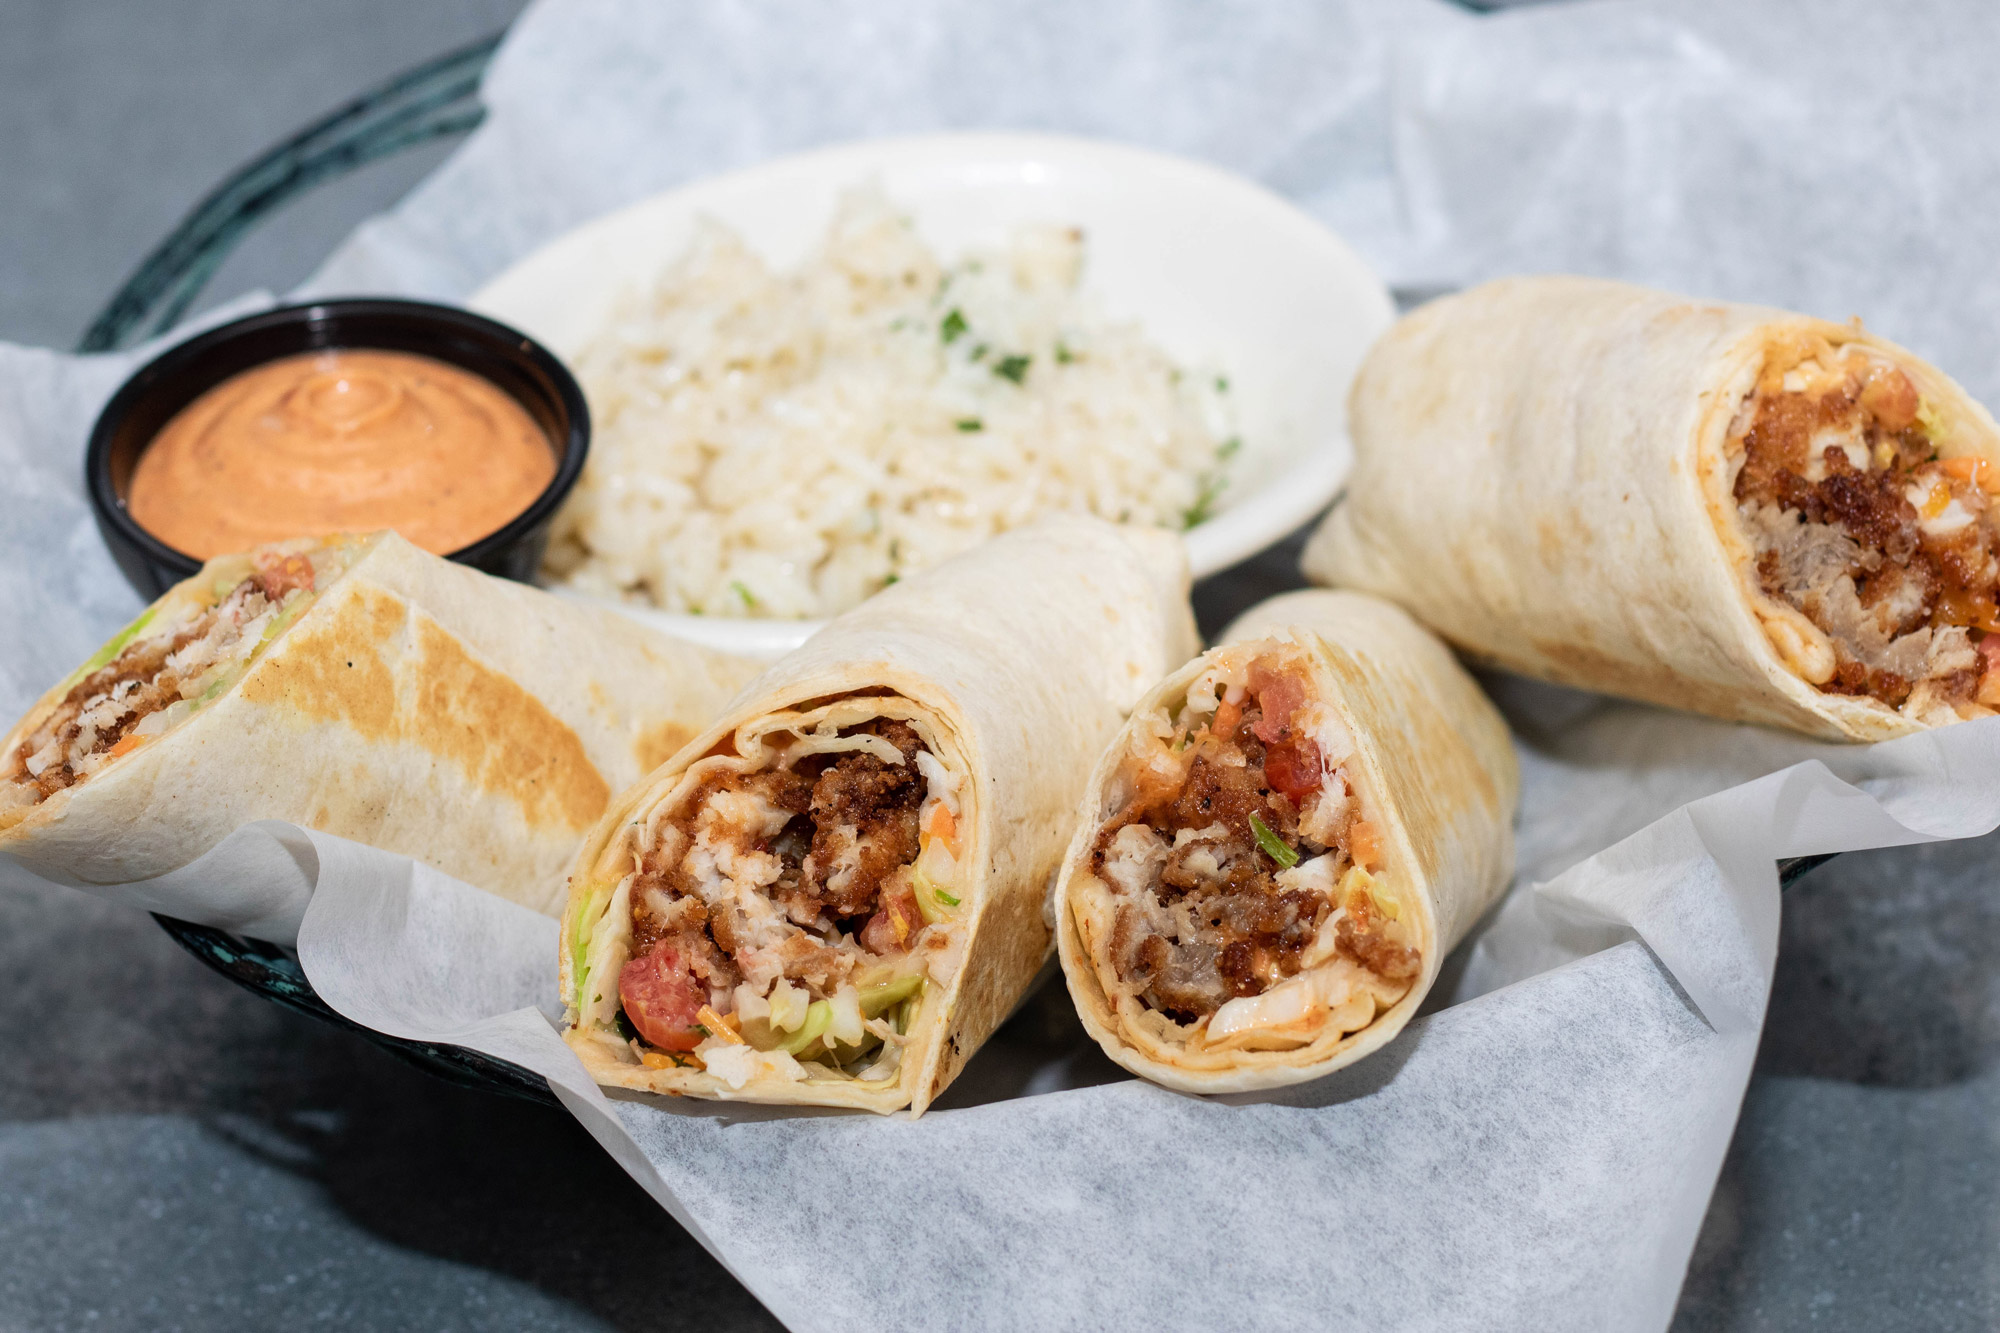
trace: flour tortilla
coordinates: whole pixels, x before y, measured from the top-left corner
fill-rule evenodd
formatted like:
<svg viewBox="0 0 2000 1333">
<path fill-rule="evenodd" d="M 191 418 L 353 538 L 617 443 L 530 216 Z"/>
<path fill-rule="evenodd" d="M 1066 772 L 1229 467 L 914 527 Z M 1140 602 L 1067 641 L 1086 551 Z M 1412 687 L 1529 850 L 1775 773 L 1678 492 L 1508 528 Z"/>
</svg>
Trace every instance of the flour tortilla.
<svg viewBox="0 0 2000 1333">
<path fill-rule="evenodd" d="M 0 814 L 0 851 L 51 880 L 100 887 L 151 878 L 190 863 L 244 823 L 280 819 L 409 856 L 549 916 L 559 909 L 568 859 L 613 796 L 706 725 L 759 665 L 658 634 L 617 615 L 455 565 L 386 532 L 360 538 L 349 564 L 227 690 L 163 735 L 35 806 Z M 219 557 L 153 604 L 159 612 L 209 603 L 211 587 L 246 576 L 247 556 Z M 44 696 L 4 741 L 13 750 L 68 691 L 67 680 Z M 292 542 L 279 550 L 318 548 L 319 542 Z"/>
<path fill-rule="evenodd" d="M 1520 788 L 1515 757 L 1503 719 L 1445 647 L 1394 605 L 1352 593 L 1309 591 L 1275 597 L 1244 614 L 1209 652 L 1175 671 L 1148 694 L 1094 771 L 1059 879 L 1055 907 L 1061 965 L 1084 1027 L 1114 1061 L 1135 1074 L 1177 1090 L 1199 1093 L 1247 1092 L 1315 1079 L 1357 1061 L 1391 1041 L 1423 1002 L 1444 958 L 1508 885 L 1514 865 L 1513 820 Z M 1329 704 L 1352 734 L 1357 752 L 1348 762 L 1366 813 L 1381 833 L 1386 858 L 1379 878 L 1405 910 L 1412 909 L 1422 968 L 1406 994 L 1364 1028 L 1344 1035 L 1333 1030 L 1290 1050 L 1195 1050 L 1147 1031 L 1135 1000 L 1118 1001 L 1109 992 L 1116 979 L 1094 905 L 1110 895 L 1088 866 L 1101 827 L 1120 812 L 1112 788 L 1132 736 L 1151 713 L 1179 702 L 1207 665 L 1236 646 L 1286 638 L 1308 649 L 1316 697 Z"/>
<path fill-rule="evenodd" d="M 1884 740 L 1922 727 L 1876 699 L 1823 694 L 1785 664 L 1761 622 L 1797 620 L 1800 613 L 1763 596 L 1730 490 L 1724 447 L 1733 418 L 1755 384 L 1767 349 L 1804 331 L 1878 351 L 1905 370 L 1945 429 L 1941 453 L 2000 459 L 2000 430 L 1986 411 L 1937 368 L 1862 329 L 1761 307 L 1692 300 L 1615 282 L 1569 276 L 1501 279 L 1422 307 L 1399 322 L 1372 350 L 1353 388 L 1349 411 L 1356 458 L 1346 497 L 1309 541 L 1303 567 L 1314 581 L 1366 591 L 1394 600 L 1470 654 L 1527 675 L 1707 714 L 1858 741 Z"/>
<path fill-rule="evenodd" d="M 1051 950 L 1044 900 L 1092 763 L 1148 685 L 1196 646 L 1184 552 L 1171 534 L 1063 515 L 1004 536 L 886 590 L 835 620 L 749 687 L 702 736 L 615 804 L 578 852 L 563 929 L 563 995 L 573 1003 L 569 1042 L 600 1084 L 659 1093 L 922 1113 L 1015 1006 Z M 632 859 L 623 831 L 666 799 L 689 766 L 739 734 L 832 706 L 844 727 L 874 716 L 906 717 L 948 769 L 960 776 L 962 864 L 971 868 L 952 916 L 968 923 L 962 965 L 949 985 L 929 984 L 895 1081 L 758 1076 L 739 1089 L 703 1069 L 649 1069 L 576 1027 L 576 946 L 603 913 L 592 893 L 625 875 Z"/>
</svg>

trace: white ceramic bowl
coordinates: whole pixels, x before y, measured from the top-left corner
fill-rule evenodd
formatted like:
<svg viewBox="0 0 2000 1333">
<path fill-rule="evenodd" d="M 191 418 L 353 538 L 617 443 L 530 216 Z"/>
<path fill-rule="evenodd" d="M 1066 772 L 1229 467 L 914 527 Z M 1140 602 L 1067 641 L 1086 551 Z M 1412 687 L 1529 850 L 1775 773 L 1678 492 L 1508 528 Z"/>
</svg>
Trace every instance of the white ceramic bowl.
<svg viewBox="0 0 2000 1333">
<path fill-rule="evenodd" d="M 1086 231 L 1085 293 L 1106 315 L 1138 322 L 1177 362 L 1226 374 L 1242 443 L 1213 516 L 1184 535 L 1196 577 L 1224 569 L 1284 537 L 1335 498 L 1351 463 L 1345 397 L 1368 346 L 1394 319 L 1386 286 L 1339 237 L 1285 200 L 1249 182 L 1204 164 L 1104 142 L 1042 135 L 951 134 L 845 144 L 778 160 L 669 191 L 580 226 L 524 258 L 473 295 L 471 307 L 526 331 L 566 358 L 574 358 L 605 324 L 616 301 L 636 285 L 647 284 L 684 252 L 702 214 L 721 220 L 775 266 L 795 265 L 823 237 L 842 190 L 875 180 L 946 263 L 973 246 L 1001 243 L 1015 225 L 1030 222 L 1073 223 Z M 621 606 L 621 610 L 675 634 L 741 652 L 773 658 L 800 643 L 823 622 L 690 616 Z"/>
</svg>

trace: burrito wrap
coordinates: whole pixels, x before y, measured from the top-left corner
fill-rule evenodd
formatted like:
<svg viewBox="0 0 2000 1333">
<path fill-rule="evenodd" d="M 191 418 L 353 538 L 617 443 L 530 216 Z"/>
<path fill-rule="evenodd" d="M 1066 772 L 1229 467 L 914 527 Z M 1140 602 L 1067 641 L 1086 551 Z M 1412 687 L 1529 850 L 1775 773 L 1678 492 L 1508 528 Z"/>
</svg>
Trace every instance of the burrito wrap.
<svg viewBox="0 0 2000 1333">
<path fill-rule="evenodd" d="M 1817 634 L 1797 608 L 1765 593 L 1732 487 L 1742 458 L 1725 447 L 1769 354 L 1810 339 L 1899 366 L 1919 391 L 1937 453 L 2000 460 L 2000 435 L 1988 413 L 1938 369 L 1865 330 L 1762 307 L 1691 300 L 1605 280 L 1549 277 L 1499 280 L 1416 309 L 1381 339 L 1358 375 L 1349 406 L 1357 457 L 1345 498 L 1310 540 L 1303 563 L 1310 578 L 1391 598 L 1471 655 L 1544 679 L 1729 718 L 1866 741 L 1907 733 L 1924 724 L 1869 696 L 1822 692 L 1776 645 Z"/>
<path fill-rule="evenodd" d="M 1150 690 L 1093 772 L 1059 879 L 1056 910 L 1062 969 L 1084 1025 L 1112 1059 L 1138 1075 L 1186 1092 L 1222 1093 L 1273 1087 L 1315 1078 L 1363 1057 L 1392 1039 L 1421 1004 L 1447 954 L 1506 886 L 1513 867 L 1512 819 L 1518 795 L 1518 771 L 1505 723 L 1445 647 L 1393 605 L 1357 594 L 1312 591 L 1279 596 L 1252 609 L 1226 630 L 1221 643 Z M 1274 1039 L 1211 1046 L 1206 1033 L 1160 1021 L 1122 982 L 1112 955 L 1118 896 L 1094 868 L 1102 834 L 1131 811 L 1133 766 L 1159 754 L 1165 732 L 1187 739 L 1194 701 L 1175 720 L 1173 712 L 1199 680 L 1244 677 L 1244 662 L 1299 661 L 1305 670 L 1304 718 L 1317 703 L 1334 716 L 1317 727 L 1328 784 L 1344 773 L 1360 817 L 1372 824 L 1380 850 L 1373 874 L 1361 876 L 1381 899 L 1395 902 L 1398 937 L 1415 955 L 1415 969 L 1389 1003 L 1350 1031 L 1318 1012 Z M 1263 699 L 1245 698 L 1245 707 L 1270 706 L 1269 686 Z M 1321 923 L 1319 939 L 1335 935 L 1336 920 Z M 1292 987 L 1313 976 L 1311 969 L 1292 974 Z M 1224 1012 L 1217 1010 L 1192 1028 L 1204 1029 Z M 1344 742 L 1352 747 L 1343 757 L 1328 748 Z"/>
<path fill-rule="evenodd" d="M 563 992 L 573 1008 L 567 1038 L 599 1083 L 654 1092 L 921 1113 L 1014 1007 L 1050 951 L 1043 904 L 1087 772 L 1135 699 L 1196 642 L 1186 595 L 1185 561 L 1176 537 L 1061 516 L 999 538 L 887 590 L 835 620 L 755 682 L 679 755 L 617 800 L 576 856 L 563 932 Z M 950 937 L 916 1001 L 894 1070 L 868 1078 L 737 1050 L 729 1079 L 714 1071 L 723 1037 L 747 1026 L 718 982 L 702 983 L 732 1030 L 670 1053 L 644 1047 L 619 1025 L 631 1019 L 622 997 L 627 965 L 637 963 L 629 900 L 645 851 L 638 831 L 679 820 L 704 788 L 695 766 L 731 773 L 727 761 L 748 752 L 764 766 L 785 759 L 765 738 L 796 747 L 799 733 L 893 732 L 884 722 L 907 726 L 956 783 L 957 867 L 941 916 L 910 948 Z M 857 917 L 814 935 L 819 940 L 865 935 Z M 889 888 L 860 910 L 882 918 Z M 715 915 L 734 910 L 718 899 L 703 909 Z"/>
<path fill-rule="evenodd" d="M 48 878 L 86 886 L 148 879 L 189 863 L 244 823 L 266 818 L 287 821 L 407 855 L 536 911 L 555 913 L 573 850 L 616 792 L 680 747 L 757 671 L 757 664 L 655 633 L 616 614 L 457 566 L 386 532 L 365 537 L 284 543 L 259 551 L 265 563 L 318 558 L 328 572 L 297 606 L 266 608 L 273 634 L 243 666 L 220 661 L 212 698 L 179 702 L 184 718 L 35 804 L 0 809 L 0 850 Z M 252 556 L 226 556 L 210 562 L 147 609 L 139 635 L 200 611 L 256 574 Z M 9 734 L 1 756 L 21 779 L 20 751 L 88 670 L 52 688 Z"/>
</svg>

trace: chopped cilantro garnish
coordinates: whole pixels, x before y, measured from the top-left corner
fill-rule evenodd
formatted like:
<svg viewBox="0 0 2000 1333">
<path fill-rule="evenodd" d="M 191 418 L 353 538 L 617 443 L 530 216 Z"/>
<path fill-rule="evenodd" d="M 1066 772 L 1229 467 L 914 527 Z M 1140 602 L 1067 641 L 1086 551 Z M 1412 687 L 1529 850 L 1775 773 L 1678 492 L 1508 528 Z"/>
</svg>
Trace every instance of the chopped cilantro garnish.
<svg viewBox="0 0 2000 1333">
<path fill-rule="evenodd" d="M 883 582 L 884 587 L 893 585 L 900 581 L 900 575 L 891 571 L 885 578 Z"/>
<path fill-rule="evenodd" d="M 1078 359 L 1075 353 L 1064 343 L 1058 341 L 1054 350 L 1054 357 L 1058 364 L 1069 364 Z"/>
<path fill-rule="evenodd" d="M 969 359 L 976 362 L 984 358 L 987 353 L 990 349 L 988 344 L 984 343 L 980 343 L 974 346 L 974 347 L 969 355 Z"/>
<path fill-rule="evenodd" d="M 1218 393 L 1225 393 L 1229 391 L 1230 385 L 1229 379 L 1225 376 L 1217 376 L 1214 382 L 1215 388 Z"/>
<path fill-rule="evenodd" d="M 1212 473 L 1203 476 L 1199 481 L 1197 495 L 1193 503 L 1182 514 L 1184 527 L 1191 528 L 1213 517 L 1215 503 L 1227 483 L 1220 474 Z"/>
<path fill-rule="evenodd" d="M 746 608 L 758 605 L 758 599 L 744 583 L 739 580 L 732 580 L 729 586 L 742 601 Z"/>
<path fill-rule="evenodd" d="M 697 1024 L 692 1026 L 691 1030 L 700 1033 L 702 1037 L 707 1038 L 714 1036 L 705 1025 Z"/>
<path fill-rule="evenodd" d="M 1226 461 L 1240 451 L 1242 442 L 1239 436 L 1232 436 L 1226 440 L 1218 447 L 1215 455 L 1218 461 Z"/>
<path fill-rule="evenodd" d="M 1023 383 L 1032 359 L 1024 355 L 1009 355 L 1001 360 L 994 368 L 994 373 L 1019 385 Z"/>
<path fill-rule="evenodd" d="M 968 433 L 983 431 L 984 427 L 982 419 L 975 417 L 958 419 L 955 423 L 956 429 L 961 432 Z"/>
<path fill-rule="evenodd" d="M 1259 848 L 1283 869 L 1289 869 L 1297 865 L 1300 858 L 1298 852 L 1289 846 L 1254 813 L 1249 818 L 1252 834 Z"/>
<path fill-rule="evenodd" d="M 954 307 L 945 316 L 940 326 L 940 335 L 944 344 L 949 345 L 966 332 L 968 326 L 960 309 Z"/>
<path fill-rule="evenodd" d="M 946 906 L 953 907 L 960 905 L 960 899 L 940 888 L 934 890 L 934 896 L 937 901 Z"/>
</svg>

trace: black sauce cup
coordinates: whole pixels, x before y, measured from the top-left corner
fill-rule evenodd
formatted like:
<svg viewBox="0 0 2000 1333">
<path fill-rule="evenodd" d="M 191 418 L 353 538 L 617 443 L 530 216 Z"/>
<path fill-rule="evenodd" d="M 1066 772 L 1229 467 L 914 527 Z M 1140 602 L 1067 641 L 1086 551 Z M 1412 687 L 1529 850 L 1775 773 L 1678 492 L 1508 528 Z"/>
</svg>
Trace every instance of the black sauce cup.
<svg viewBox="0 0 2000 1333">
<path fill-rule="evenodd" d="M 173 416 L 209 389 L 244 370 L 291 355 L 333 349 L 387 350 L 427 356 L 475 374 L 510 395 L 540 427 L 557 462 L 553 478 L 533 502 L 500 529 L 449 555 L 449 559 L 495 575 L 529 583 L 539 566 L 556 510 L 579 478 L 589 449 L 590 421 L 582 390 L 566 367 L 542 345 L 506 325 L 462 309 L 420 302 L 372 298 L 333 300 L 276 308 L 215 327 L 175 346 L 140 369 L 112 396 L 93 426 L 86 455 L 86 483 L 99 529 L 127 579 L 149 600 L 198 571 L 204 561 L 171 547 L 136 522 L 127 509 L 127 488 L 139 457 Z"/>
</svg>

